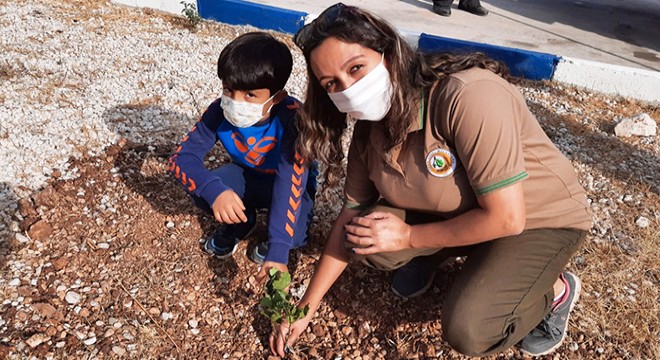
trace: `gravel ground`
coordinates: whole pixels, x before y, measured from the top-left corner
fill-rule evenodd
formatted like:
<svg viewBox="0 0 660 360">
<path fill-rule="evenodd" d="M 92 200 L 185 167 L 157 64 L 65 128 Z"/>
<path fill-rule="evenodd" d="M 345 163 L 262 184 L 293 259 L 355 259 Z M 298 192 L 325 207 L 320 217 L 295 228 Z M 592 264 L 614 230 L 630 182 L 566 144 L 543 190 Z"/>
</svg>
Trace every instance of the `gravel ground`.
<svg viewBox="0 0 660 360">
<path fill-rule="evenodd" d="M 164 163 L 174 147 L 220 90 L 215 74 L 216 58 L 223 46 L 248 28 L 207 23 L 194 30 L 187 27 L 185 19 L 151 11 L 117 6 L 98 0 L 0 1 L 0 164 L 0 300 L 0 358 L 98 358 L 124 356 L 140 358 L 187 357 L 262 358 L 269 327 L 256 312 L 252 277 L 257 267 L 239 256 L 229 264 L 206 259 L 195 241 L 211 230 L 211 220 L 192 208 L 182 190 L 166 175 Z M 520 87 L 551 140 L 572 160 L 591 203 L 596 222 L 587 245 L 570 266 L 586 283 L 566 344 L 553 356 L 561 358 L 620 358 L 651 359 L 660 357 L 658 309 L 660 271 L 656 243 L 659 237 L 660 147 L 657 137 L 616 138 L 612 129 L 619 119 L 644 112 L 657 120 L 660 116 L 658 105 L 596 94 L 555 84 L 520 82 Z M 363 268 L 350 269 L 335 287 L 294 358 L 462 358 L 440 340 L 441 328 L 436 316 L 446 287 L 461 262 L 439 275 L 429 297 L 407 303 L 388 293 L 388 277 Z M 319 199 L 310 247 L 297 255 L 292 263 L 298 293 L 303 292 L 339 204 Z M 291 94 L 300 98 L 305 85 L 303 57 L 294 49 L 294 73 L 287 87 Z M 226 162 L 226 155 L 219 151 L 208 159 L 210 165 Z M 373 306 L 357 310 L 359 301 L 374 298 Z M 512 349 L 497 358 L 518 358 L 523 355 Z M 382 320 L 381 309 L 390 307 L 395 317 Z"/>
</svg>

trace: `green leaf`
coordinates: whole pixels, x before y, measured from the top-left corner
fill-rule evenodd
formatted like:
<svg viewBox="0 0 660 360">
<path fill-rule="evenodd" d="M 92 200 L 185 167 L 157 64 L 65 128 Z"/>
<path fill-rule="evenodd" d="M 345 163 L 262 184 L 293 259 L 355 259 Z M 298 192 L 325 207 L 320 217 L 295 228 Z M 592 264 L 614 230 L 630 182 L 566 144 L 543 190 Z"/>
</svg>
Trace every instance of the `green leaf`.
<svg viewBox="0 0 660 360">
<path fill-rule="evenodd" d="M 270 320 L 273 322 L 281 323 L 282 318 L 281 314 L 277 313 L 273 313 L 270 317 Z"/>
<path fill-rule="evenodd" d="M 279 290 L 283 290 L 287 287 L 288 287 L 291 281 L 291 277 L 289 273 L 287 272 L 280 272 L 275 279 L 272 284 L 274 289 Z"/>
<path fill-rule="evenodd" d="M 269 276 L 271 279 L 275 277 L 280 271 L 275 268 L 270 268 L 269 271 Z"/>
</svg>

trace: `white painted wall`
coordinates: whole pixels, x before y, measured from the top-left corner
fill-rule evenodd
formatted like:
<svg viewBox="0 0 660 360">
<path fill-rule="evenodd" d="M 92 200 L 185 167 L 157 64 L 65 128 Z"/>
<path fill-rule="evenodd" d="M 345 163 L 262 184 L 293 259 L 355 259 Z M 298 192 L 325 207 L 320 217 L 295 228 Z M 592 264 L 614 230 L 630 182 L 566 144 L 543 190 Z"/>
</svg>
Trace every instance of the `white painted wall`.
<svg viewBox="0 0 660 360">
<path fill-rule="evenodd" d="M 137 7 L 144 7 L 156 9 L 175 14 L 180 15 L 184 7 L 181 3 L 182 0 L 110 0 L 114 3 Z M 196 4 L 196 0 L 183 0 L 189 3 Z"/>
<path fill-rule="evenodd" d="M 601 92 L 635 98 L 651 102 L 660 103 L 660 72 L 626 67 L 579 59 L 563 57 L 557 66 L 552 80 L 583 87 Z"/>
</svg>

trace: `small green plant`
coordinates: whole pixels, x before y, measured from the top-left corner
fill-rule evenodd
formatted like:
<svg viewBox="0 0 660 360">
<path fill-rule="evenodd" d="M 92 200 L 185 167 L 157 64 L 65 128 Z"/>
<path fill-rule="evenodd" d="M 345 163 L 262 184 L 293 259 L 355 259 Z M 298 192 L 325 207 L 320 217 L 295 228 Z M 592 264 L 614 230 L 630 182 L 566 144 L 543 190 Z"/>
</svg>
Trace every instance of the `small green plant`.
<svg viewBox="0 0 660 360">
<path fill-rule="evenodd" d="M 195 28 L 203 19 L 200 17 L 195 4 L 186 1 L 182 1 L 180 2 L 183 6 L 182 14 L 188 19 L 190 27 Z"/>
<path fill-rule="evenodd" d="M 271 268 L 269 271 L 269 278 L 265 286 L 265 293 L 260 303 L 259 307 L 262 314 L 270 319 L 271 322 L 281 324 L 283 320 L 292 323 L 305 317 L 309 310 L 309 305 L 299 309 L 292 301 L 291 295 L 285 290 L 291 282 L 291 275 L 287 272 L 280 272 L 279 270 Z"/>
</svg>

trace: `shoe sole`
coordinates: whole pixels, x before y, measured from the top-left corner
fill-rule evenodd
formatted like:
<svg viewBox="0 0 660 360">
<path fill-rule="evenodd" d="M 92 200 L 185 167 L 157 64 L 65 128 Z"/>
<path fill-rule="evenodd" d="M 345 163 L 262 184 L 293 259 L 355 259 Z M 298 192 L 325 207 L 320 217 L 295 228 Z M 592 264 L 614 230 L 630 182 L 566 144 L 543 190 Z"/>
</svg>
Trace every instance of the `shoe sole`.
<svg viewBox="0 0 660 360">
<path fill-rule="evenodd" d="M 581 290 L 581 282 L 579 278 L 574 274 L 566 271 L 575 281 L 575 294 L 570 304 L 568 313 L 566 321 L 566 327 L 563 332 L 562 338 L 560 340 L 556 345 L 549 349 L 543 352 L 539 353 L 533 353 L 520 349 L 522 353 L 532 356 L 541 356 L 546 355 L 554 351 L 562 345 L 567 335 L 568 324 L 570 319 L 570 315 L 572 312 L 580 296 Z"/>
<path fill-rule="evenodd" d="M 219 259 L 225 259 L 230 257 L 236 252 L 238 247 L 238 243 L 235 244 L 231 252 L 225 255 L 219 255 L 214 252 L 208 245 L 211 238 L 204 243 L 204 251 L 211 256 L 216 258 Z"/>
<path fill-rule="evenodd" d="M 250 260 L 255 263 L 261 265 L 263 264 L 265 260 L 265 256 L 263 257 L 258 254 L 258 246 L 255 246 L 251 254 L 251 256 L 249 256 Z"/>
<path fill-rule="evenodd" d="M 238 245 L 240 241 L 237 241 L 234 246 L 231 252 L 225 255 L 219 255 L 214 252 L 208 245 L 212 238 L 209 238 L 205 240 L 204 239 L 200 239 L 200 243 L 203 243 L 203 250 L 208 254 L 218 259 L 225 259 L 231 257 L 237 251 Z M 255 230 L 257 226 L 256 222 L 255 224 L 249 231 L 245 236 L 243 240 L 249 238 Z"/>
</svg>

